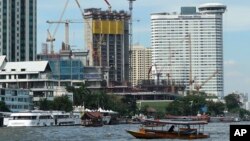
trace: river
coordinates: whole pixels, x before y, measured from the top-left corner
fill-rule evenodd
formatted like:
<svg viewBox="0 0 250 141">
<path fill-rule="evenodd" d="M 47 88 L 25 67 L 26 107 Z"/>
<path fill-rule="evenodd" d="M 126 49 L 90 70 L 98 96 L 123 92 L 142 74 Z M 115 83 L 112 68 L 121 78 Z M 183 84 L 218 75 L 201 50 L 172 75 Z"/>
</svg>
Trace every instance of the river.
<svg viewBox="0 0 250 141">
<path fill-rule="evenodd" d="M 125 129 L 135 130 L 138 129 L 139 124 L 123 124 L 119 125 L 106 125 L 102 127 L 94 127 L 72 126 L 46 127 L 0 127 L 0 141 L 112 141 L 140 141 L 140 139 L 136 139 L 129 134 L 125 132 Z M 246 125 L 246 124 L 250 125 L 250 122 L 238 122 L 236 123 L 209 123 L 205 128 L 205 132 L 208 132 L 210 134 L 210 138 L 201 140 L 204 141 L 229 141 L 229 128 L 230 124 L 242 124 Z M 154 141 L 164 141 L 158 139 Z M 166 141 L 166 139 L 163 140 Z"/>
</svg>

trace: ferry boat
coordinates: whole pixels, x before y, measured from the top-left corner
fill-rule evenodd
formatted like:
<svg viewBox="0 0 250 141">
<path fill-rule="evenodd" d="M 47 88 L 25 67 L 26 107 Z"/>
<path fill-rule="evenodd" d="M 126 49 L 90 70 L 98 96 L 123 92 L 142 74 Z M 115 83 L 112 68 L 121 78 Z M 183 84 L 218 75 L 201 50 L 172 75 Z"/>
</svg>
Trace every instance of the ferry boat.
<svg viewBox="0 0 250 141">
<path fill-rule="evenodd" d="M 81 125 L 81 122 L 80 113 L 67 113 L 60 111 L 53 111 L 52 114 L 52 116 L 55 122 L 55 125 L 60 126 L 70 126 Z"/>
<path fill-rule="evenodd" d="M 150 120 L 146 120 L 145 123 L 151 123 L 144 126 L 140 127 L 138 131 L 126 130 L 127 132 L 128 133 L 137 138 L 146 139 L 192 139 L 196 139 L 209 138 L 209 135 L 204 133 L 204 125 L 208 123 L 205 121 L 170 121 Z"/>
<path fill-rule="evenodd" d="M 55 122 L 51 114 L 50 113 L 38 112 L 25 112 L 23 113 L 13 113 L 11 114 L 8 122 L 7 127 L 14 127 L 31 126 L 54 126 L 55 124 Z"/>
<path fill-rule="evenodd" d="M 71 126 L 80 125 L 81 123 L 80 114 L 74 113 L 68 113 L 60 111 L 45 111 L 35 110 L 33 111 L 24 112 L 16 113 L 12 113 L 9 118 L 7 125 L 7 127 L 30 126 Z"/>
</svg>

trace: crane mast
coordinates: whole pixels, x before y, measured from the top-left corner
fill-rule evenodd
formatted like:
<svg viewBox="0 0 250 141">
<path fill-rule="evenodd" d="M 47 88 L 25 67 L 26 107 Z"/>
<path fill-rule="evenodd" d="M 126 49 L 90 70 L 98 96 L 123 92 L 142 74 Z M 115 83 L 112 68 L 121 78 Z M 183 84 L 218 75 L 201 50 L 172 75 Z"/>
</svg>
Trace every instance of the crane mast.
<svg viewBox="0 0 250 141">
<path fill-rule="evenodd" d="M 199 94 L 199 90 L 210 80 L 217 74 L 220 72 L 217 70 L 203 82 L 199 85 L 195 85 L 195 88 L 198 94 Z"/>
<path fill-rule="evenodd" d="M 104 0 L 105 2 L 108 6 L 109 12 L 112 12 L 112 8 L 110 2 L 109 4 L 108 0 Z"/>
<path fill-rule="evenodd" d="M 50 53 L 53 54 L 54 54 L 54 47 L 53 43 L 55 40 L 55 36 L 59 27 L 60 24 L 58 23 L 56 26 L 54 31 L 52 35 L 49 30 L 51 26 L 49 26 L 49 28 L 47 30 L 48 36 L 46 40 L 46 42 L 50 42 Z M 67 8 L 69 1 L 70 0 L 67 0 L 65 4 L 62 12 L 59 18 L 59 21 L 61 21 Z"/>
<path fill-rule="evenodd" d="M 129 28 L 129 79 L 132 83 L 132 61 L 133 63 L 132 57 L 132 53 L 133 39 L 133 35 L 132 37 L 133 33 L 133 27 L 132 29 L 133 23 L 133 2 L 136 0 L 128 0 L 129 2 L 129 12 L 130 10 L 129 14 L 130 12 Z"/>
</svg>

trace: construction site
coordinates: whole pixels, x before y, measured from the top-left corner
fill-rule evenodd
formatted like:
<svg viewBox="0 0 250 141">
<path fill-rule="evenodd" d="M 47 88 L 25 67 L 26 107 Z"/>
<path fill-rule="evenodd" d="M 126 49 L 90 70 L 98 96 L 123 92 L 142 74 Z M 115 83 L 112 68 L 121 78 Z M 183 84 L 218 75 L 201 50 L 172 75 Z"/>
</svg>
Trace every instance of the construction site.
<svg viewBox="0 0 250 141">
<path fill-rule="evenodd" d="M 42 54 L 38 55 L 38 60 L 57 60 L 58 62 L 54 67 L 60 67 L 60 60 L 65 60 L 69 59 L 72 66 L 72 60 L 80 59 L 83 65 L 83 70 L 78 72 L 85 73 L 77 79 L 83 79 L 82 82 L 88 84 L 89 88 L 96 90 L 104 90 L 108 93 L 114 93 L 122 95 L 131 95 L 138 100 L 172 100 L 179 96 L 183 96 L 186 86 L 181 82 L 177 82 L 173 80 L 164 80 L 160 79 L 160 75 L 157 75 L 157 79 L 151 79 L 153 74 L 151 72 L 152 67 L 145 68 L 148 73 L 148 78 L 137 80 L 139 85 L 133 86 L 131 84 L 131 79 L 133 75 L 132 66 L 133 61 L 132 57 L 133 37 L 133 17 L 132 19 L 133 11 L 133 2 L 136 0 L 128 0 L 129 10 L 113 10 L 108 0 L 104 0 L 108 7 L 107 11 L 99 8 L 90 8 L 82 9 L 82 8 L 78 0 L 73 0 L 78 7 L 81 13 L 82 19 L 80 20 L 63 19 L 64 12 L 67 8 L 69 0 L 65 4 L 63 11 L 60 16 L 59 20 L 46 21 L 50 25 L 56 25 L 54 32 L 49 31 L 52 29 L 47 29 L 47 43 L 44 43 L 42 49 Z M 86 50 L 82 51 L 72 49 L 69 39 L 69 24 L 80 23 L 84 25 L 84 38 L 83 38 Z M 55 35 L 58 29 L 59 24 L 64 24 L 65 28 L 65 38 L 59 52 L 55 52 L 54 47 Z M 72 67 L 69 72 L 71 72 L 71 76 L 67 77 L 72 81 Z M 61 78 L 60 74 L 56 73 L 57 78 Z M 55 70 L 60 70 L 63 68 L 55 68 Z"/>
</svg>

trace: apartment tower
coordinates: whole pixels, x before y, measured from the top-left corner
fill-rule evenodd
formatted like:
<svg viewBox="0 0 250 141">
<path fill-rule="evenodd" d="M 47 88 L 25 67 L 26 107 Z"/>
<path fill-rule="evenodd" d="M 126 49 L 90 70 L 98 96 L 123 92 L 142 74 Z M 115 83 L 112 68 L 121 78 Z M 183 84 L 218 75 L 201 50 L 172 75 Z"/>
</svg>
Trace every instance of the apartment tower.
<svg viewBox="0 0 250 141">
<path fill-rule="evenodd" d="M 107 79 L 111 82 L 108 84 L 121 84 L 128 81 L 129 77 L 129 21 L 128 23 L 130 17 L 128 13 L 124 11 L 103 11 L 100 9 L 94 8 L 89 9 L 85 9 L 84 13 L 85 23 L 85 40 L 86 46 L 89 51 L 89 66 L 100 66 L 106 69 L 103 70 L 108 70 L 108 77 Z"/>
<path fill-rule="evenodd" d="M 151 69 L 152 61 L 152 52 L 151 48 L 146 48 L 142 46 L 138 45 L 134 45 L 132 51 L 132 61 L 133 59 L 132 66 L 132 85 L 134 86 L 138 85 L 138 84 L 140 80 L 144 80 L 151 79 L 152 77 L 152 75 L 148 74 L 150 67 Z"/>
<path fill-rule="evenodd" d="M 35 0 L 0 0 L 0 55 L 6 55 L 8 61 L 13 61 L 11 62 L 20 61 L 31 61 L 35 60 L 37 51 L 36 46 L 36 30 L 37 18 L 36 20 L 37 15 L 36 10 L 37 12 L 37 1 Z"/>
<path fill-rule="evenodd" d="M 207 3 L 199 6 L 197 12 L 196 7 L 182 7 L 180 15 L 176 12 L 172 13 L 157 13 L 151 14 L 152 44 L 152 64 L 157 65 L 157 69 L 161 69 L 161 79 L 165 79 L 168 77 L 172 80 L 184 82 L 187 87 L 187 90 L 196 90 L 203 91 L 210 95 L 223 96 L 223 20 L 223 14 L 226 9 L 225 5 L 217 3 Z M 155 69 L 153 73 L 157 73 Z"/>
</svg>

